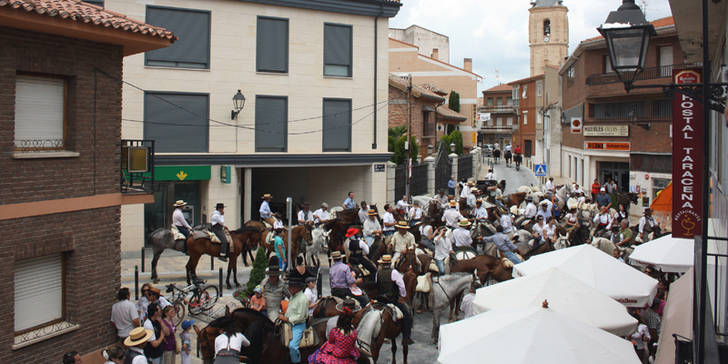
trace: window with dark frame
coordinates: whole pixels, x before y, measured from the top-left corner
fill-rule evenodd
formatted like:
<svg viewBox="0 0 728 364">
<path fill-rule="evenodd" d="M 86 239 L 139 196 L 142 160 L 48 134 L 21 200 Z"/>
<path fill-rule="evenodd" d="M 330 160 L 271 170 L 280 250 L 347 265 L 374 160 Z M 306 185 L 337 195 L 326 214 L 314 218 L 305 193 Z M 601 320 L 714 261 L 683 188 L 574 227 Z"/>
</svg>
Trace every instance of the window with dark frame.
<svg viewBox="0 0 728 364">
<path fill-rule="evenodd" d="M 353 33 L 351 25 L 329 24 L 324 24 L 324 75 L 329 76 L 352 77 L 352 57 L 353 49 L 352 45 L 353 41 L 352 37 Z"/>
<path fill-rule="evenodd" d="M 155 139 L 155 152 L 208 152 L 209 114 L 209 94 L 188 93 L 144 92 L 144 139 Z"/>
<path fill-rule="evenodd" d="M 285 96 L 274 96 L 256 95 L 255 106 L 255 152 L 287 152 L 287 127 L 288 113 L 287 104 L 288 98 Z"/>
<path fill-rule="evenodd" d="M 289 20 L 284 18 L 278 18 L 258 16 L 257 20 L 256 41 L 256 71 L 261 72 L 284 73 L 288 73 L 289 43 Z"/>
<path fill-rule="evenodd" d="M 344 99 L 324 98 L 323 103 L 323 144 L 322 148 L 324 152 L 339 151 L 351 151 L 352 114 L 352 106 L 351 99 Z"/>
<path fill-rule="evenodd" d="M 172 31 L 179 38 L 168 47 L 150 51 L 145 53 L 145 66 L 152 66 L 180 68 L 210 69 L 210 11 L 153 6 L 146 6 L 146 23 L 163 27 Z"/>
</svg>

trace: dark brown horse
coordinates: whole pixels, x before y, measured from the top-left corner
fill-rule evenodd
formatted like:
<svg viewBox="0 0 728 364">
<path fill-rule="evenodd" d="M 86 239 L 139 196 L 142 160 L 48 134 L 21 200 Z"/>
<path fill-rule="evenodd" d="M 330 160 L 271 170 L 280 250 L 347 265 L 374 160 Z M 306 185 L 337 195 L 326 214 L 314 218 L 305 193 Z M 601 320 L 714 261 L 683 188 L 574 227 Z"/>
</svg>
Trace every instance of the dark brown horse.
<svg viewBox="0 0 728 364">
<path fill-rule="evenodd" d="M 513 206 L 520 206 L 520 204 L 524 201 L 526 196 L 526 192 L 516 192 L 518 193 L 514 193 L 504 196 L 503 199 L 503 204 L 508 207 Z"/>
<path fill-rule="evenodd" d="M 231 232 L 231 235 L 235 233 L 240 234 L 239 238 L 241 241 L 243 249 L 242 252 L 243 265 L 248 266 L 247 259 L 247 255 L 249 255 L 252 264 L 254 258 L 253 254 L 259 245 L 262 244 L 267 232 L 266 226 L 262 222 L 255 220 L 250 220 L 245 223 L 242 228 Z M 234 240 L 235 236 L 233 236 Z"/>
<path fill-rule="evenodd" d="M 312 243 L 311 227 L 308 225 L 297 225 L 291 229 L 291 244 L 292 242 L 291 254 L 292 260 L 299 255 L 301 245 L 305 250 L 305 245 Z M 264 237 L 263 245 L 267 251 L 267 255 L 269 256 L 273 253 L 275 253 L 273 244 L 267 242 Z M 284 229 L 281 234 L 281 238 L 287 252 L 289 248 L 288 243 L 288 230 Z"/>
<path fill-rule="evenodd" d="M 489 278 L 492 278 L 499 282 L 512 279 L 512 268 L 506 268 L 503 264 L 502 260 L 488 255 L 480 255 L 474 258 L 465 260 L 451 260 L 450 265 L 450 269 L 451 273 L 460 272 L 465 272 L 474 273 L 477 269 L 477 276 L 480 282 L 486 284 Z"/>
<path fill-rule="evenodd" d="M 329 220 L 324 226 L 324 230 L 330 230 L 328 245 L 328 253 L 338 250 L 343 252 L 343 244 L 345 237 L 346 230 L 352 225 L 359 225 L 358 212 L 356 209 L 346 209 L 336 213 L 336 218 Z"/>
</svg>

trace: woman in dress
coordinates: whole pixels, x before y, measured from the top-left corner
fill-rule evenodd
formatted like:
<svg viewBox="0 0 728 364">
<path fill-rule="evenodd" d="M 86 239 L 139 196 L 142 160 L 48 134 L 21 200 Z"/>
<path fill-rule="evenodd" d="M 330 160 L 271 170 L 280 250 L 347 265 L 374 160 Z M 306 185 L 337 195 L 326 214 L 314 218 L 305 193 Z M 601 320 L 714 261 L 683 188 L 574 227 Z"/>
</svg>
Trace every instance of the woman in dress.
<svg viewBox="0 0 728 364">
<path fill-rule="evenodd" d="M 352 299 L 347 299 L 335 307 L 340 313 L 335 327 L 330 330 L 328 340 L 319 349 L 309 356 L 308 360 L 309 364 L 355 364 L 359 358 L 360 354 L 356 346 L 357 336 L 357 332 L 354 328 L 352 321 L 355 313 L 361 309 L 357 302 Z"/>
</svg>

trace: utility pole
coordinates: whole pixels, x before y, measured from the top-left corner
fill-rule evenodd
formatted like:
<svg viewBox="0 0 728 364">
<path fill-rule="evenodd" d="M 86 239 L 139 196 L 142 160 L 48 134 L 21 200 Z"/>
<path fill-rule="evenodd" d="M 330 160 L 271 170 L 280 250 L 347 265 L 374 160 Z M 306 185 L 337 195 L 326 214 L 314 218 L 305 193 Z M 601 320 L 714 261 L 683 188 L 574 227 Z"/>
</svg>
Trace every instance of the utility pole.
<svg viewBox="0 0 728 364">
<path fill-rule="evenodd" d="M 411 148 L 410 144 L 411 136 L 411 105 L 412 83 L 412 75 L 411 72 L 408 76 L 407 99 L 407 138 L 405 142 L 406 165 L 405 172 L 406 188 L 405 193 L 409 202 L 410 196 L 410 171 L 412 162 L 410 156 L 410 152 Z"/>
</svg>

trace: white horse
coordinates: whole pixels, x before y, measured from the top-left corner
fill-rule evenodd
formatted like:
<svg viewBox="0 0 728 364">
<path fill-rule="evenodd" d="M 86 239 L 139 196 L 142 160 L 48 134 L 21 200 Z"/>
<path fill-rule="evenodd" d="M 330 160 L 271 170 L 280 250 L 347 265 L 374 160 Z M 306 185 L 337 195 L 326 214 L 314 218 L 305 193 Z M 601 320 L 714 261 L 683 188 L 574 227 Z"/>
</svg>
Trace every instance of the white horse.
<svg viewBox="0 0 728 364">
<path fill-rule="evenodd" d="M 321 264 L 318 261 L 318 256 L 322 249 L 323 248 L 328 246 L 330 231 L 326 231 L 321 227 L 311 230 L 312 237 L 311 244 L 306 246 L 306 257 L 305 255 L 306 262 L 313 262 L 314 256 L 316 261 L 316 265 Z"/>
<path fill-rule="evenodd" d="M 474 279 L 474 275 L 470 273 L 451 273 L 451 274 L 435 277 L 429 277 L 432 281 L 432 288 L 430 294 L 430 307 L 432 310 L 433 323 L 431 336 L 434 343 L 437 343 L 439 336 L 440 316 L 442 309 L 449 308 L 449 320 L 452 321 L 452 314 L 454 309 L 457 320 L 459 316 L 459 306 L 463 295 L 470 287 Z"/>
</svg>

